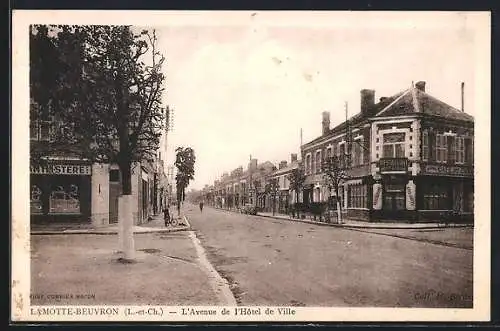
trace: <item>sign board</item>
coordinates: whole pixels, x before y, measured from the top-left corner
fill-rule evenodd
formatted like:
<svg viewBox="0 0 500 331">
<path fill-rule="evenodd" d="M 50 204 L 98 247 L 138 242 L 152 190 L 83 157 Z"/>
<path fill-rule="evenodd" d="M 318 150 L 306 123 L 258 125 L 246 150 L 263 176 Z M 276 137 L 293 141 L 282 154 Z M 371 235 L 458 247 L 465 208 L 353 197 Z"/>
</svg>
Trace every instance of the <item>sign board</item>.
<svg viewBox="0 0 500 331">
<path fill-rule="evenodd" d="M 30 170 L 31 174 L 37 174 L 58 175 L 91 175 L 92 171 L 90 165 L 85 165 L 63 164 L 51 164 L 44 166 L 31 166 Z"/>
<path fill-rule="evenodd" d="M 379 168 L 381 173 L 388 172 L 392 172 L 396 171 L 401 172 L 406 172 L 408 169 L 408 159 L 406 158 L 381 158 L 379 161 Z"/>
<path fill-rule="evenodd" d="M 422 173 L 427 175 L 450 176 L 469 177 L 473 177 L 473 168 L 468 166 L 458 166 L 430 164 L 427 164 L 422 167 Z"/>
</svg>

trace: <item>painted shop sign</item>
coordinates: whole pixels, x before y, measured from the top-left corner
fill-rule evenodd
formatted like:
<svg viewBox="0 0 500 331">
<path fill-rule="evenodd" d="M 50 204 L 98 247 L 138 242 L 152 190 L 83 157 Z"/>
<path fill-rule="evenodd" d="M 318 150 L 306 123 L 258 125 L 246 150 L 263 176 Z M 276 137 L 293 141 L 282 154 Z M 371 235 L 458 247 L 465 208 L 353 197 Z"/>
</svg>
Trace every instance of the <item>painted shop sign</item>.
<svg viewBox="0 0 500 331">
<path fill-rule="evenodd" d="M 473 177 L 473 171 L 471 167 L 454 166 L 444 165 L 438 165 L 428 164 L 424 166 L 422 172 L 429 175 L 460 176 Z"/>
<path fill-rule="evenodd" d="M 53 164 L 55 165 L 37 166 L 31 166 L 31 174 L 39 174 L 60 175 L 91 175 L 91 165 L 84 165 L 62 164 Z"/>
<path fill-rule="evenodd" d="M 379 166 L 380 172 L 390 172 L 395 171 L 406 172 L 408 169 L 408 159 L 404 158 L 381 158 L 379 161 Z"/>
</svg>

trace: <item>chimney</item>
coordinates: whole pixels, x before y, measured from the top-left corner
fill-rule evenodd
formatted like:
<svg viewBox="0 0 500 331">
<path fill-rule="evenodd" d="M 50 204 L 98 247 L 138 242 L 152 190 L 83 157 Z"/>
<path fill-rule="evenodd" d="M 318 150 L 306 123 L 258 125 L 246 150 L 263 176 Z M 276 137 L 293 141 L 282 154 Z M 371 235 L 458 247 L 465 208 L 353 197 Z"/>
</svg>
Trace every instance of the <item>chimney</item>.
<svg viewBox="0 0 500 331">
<path fill-rule="evenodd" d="M 361 108 L 361 113 L 365 115 L 369 114 L 369 112 L 372 108 L 375 103 L 375 91 L 373 90 L 368 89 L 364 89 L 360 91 L 361 97 L 361 104 L 360 102 Z"/>
<path fill-rule="evenodd" d="M 465 83 L 463 82 L 461 82 L 461 111 L 464 112 L 464 87 Z"/>
<path fill-rule="evenodd" d="M 297 161 L 297 155 L 296 153 L 292 153 L 291 156 L 291 161 L 292 163 Z"/>
<path fill-rule="evenodd" d="M 258 162 L 257 161 L 259 160 L 255 159 L 252 158 L 250 161 L 249 165 L 249 169 L 252 170 L 252 171 L 257 169 L 257 164 Z"/>
<path fill-rule="evenodd" d="M 280 162 L 279 165 L 279 169 L 282 169 L 286 167 L 287 166 L 287 162 L 288 161 L 284 160 Z"/>
<path fill-rule="evenodd" d="M 425 90 L 426 82 L 424 81 L 418 81 L 415 85 L 417 89 L 423 92 L 425 92 Z"/>
<path fill-rule="evenodd" d="M 324 111 L 322 114 L 322 131 L 323 135 L 325 135 L 329 133 L 330 129 L 330 112 Z"/>
</svg>

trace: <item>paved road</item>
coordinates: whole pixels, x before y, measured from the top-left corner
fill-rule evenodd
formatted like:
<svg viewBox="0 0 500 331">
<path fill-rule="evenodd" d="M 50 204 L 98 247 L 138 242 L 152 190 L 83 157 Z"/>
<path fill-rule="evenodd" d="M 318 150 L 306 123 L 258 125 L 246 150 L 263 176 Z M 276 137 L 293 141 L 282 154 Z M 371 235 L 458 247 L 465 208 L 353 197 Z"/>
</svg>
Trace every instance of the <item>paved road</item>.
<svg viewBox="0 0 500 331">
<path fill-rule="evenodd" d="M 364 232 L 285 221 L 262 217 L 245 215 L 207 208 L 201 213 L 196 206 L 186 205 L 186 213 L 198 237 L 207 251 L 209 259 L 222 276 L 228 280 L 239 304 L 246 305 L 344 306 L 411 307 L 472 307 L 472 268 L 473 252 L 470 250 Z"/>
</svg>

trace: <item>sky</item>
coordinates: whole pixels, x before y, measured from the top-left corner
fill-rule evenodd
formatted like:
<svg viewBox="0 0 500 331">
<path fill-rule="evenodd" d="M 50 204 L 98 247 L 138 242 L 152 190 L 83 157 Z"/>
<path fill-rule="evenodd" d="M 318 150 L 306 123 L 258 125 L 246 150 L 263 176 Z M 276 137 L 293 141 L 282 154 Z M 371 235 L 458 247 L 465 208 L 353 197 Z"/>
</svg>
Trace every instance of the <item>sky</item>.
<svg viewBox="0 0 500 331">
<path fill-rule="evenodd" d="M 250 156 L 263 162 L 268 160 L 276 164 L 282 160 L 290 161 L 290 153 L 300 153 L 300 131 L 304 143 L 321 135 L 321 112 L 330 111 L 331 128 L 346 119 L 344 105 L 347 101 L 349 117 L 359 112 L 360 89 L 375 89 L 375 98 L 390 96 L 410 87 L 412 82 L 425 81 L 428 93 L 460 110 L 461 104 L 460 82 L 465 82 L 465 111 L 474 116 L 475 72 L 478 56 L 477 33 L 474 17 L 464 13 L 356 13 L 304 13 L 295 16 L 269 12 L 245 12 L 236 14 L 207 18 L 202 15 L 190 17 L 181 24 L 175 19 L 171 25 L 167 19 L 159 26 L 155 26 L 159 39 L 159 49 L 166 57 L 165 71 L 167 84 L 164 102 L 174 109 L 174 126 L 167 139 L 167 165 L 174 162 L 176 146 L 191 146 L 196 152 L 195 180 L 190 183 L 189 189 L 200 189 L 206 184 L 210 185 L 224 173 L 248 164 Z"/>
</svg>

